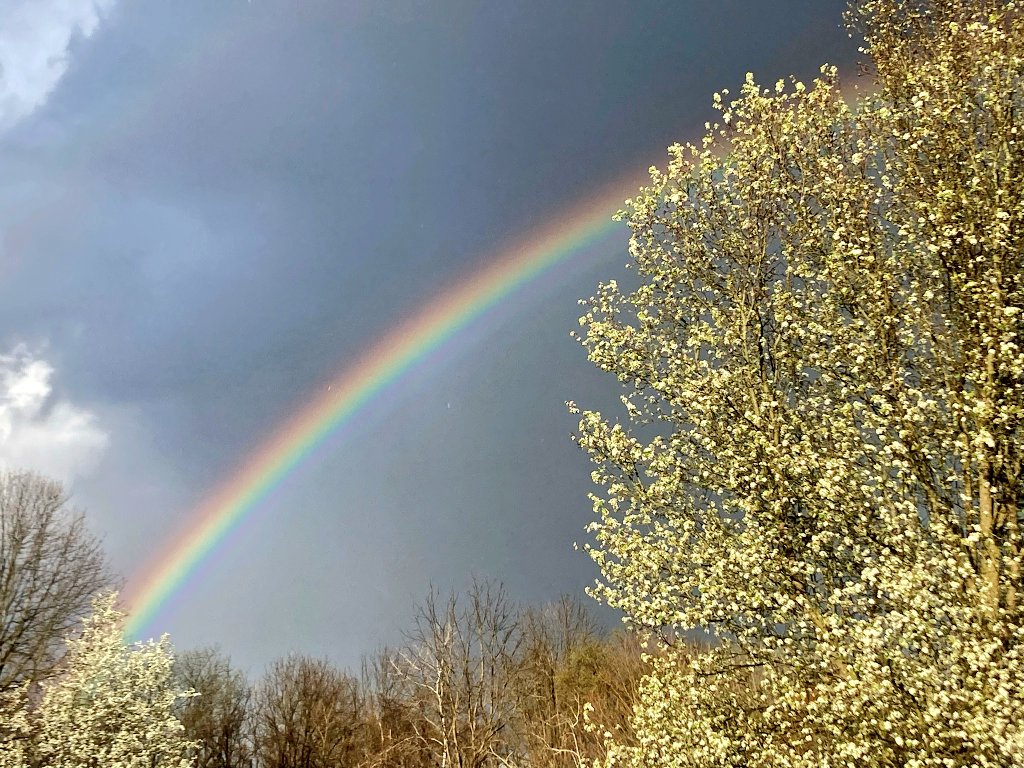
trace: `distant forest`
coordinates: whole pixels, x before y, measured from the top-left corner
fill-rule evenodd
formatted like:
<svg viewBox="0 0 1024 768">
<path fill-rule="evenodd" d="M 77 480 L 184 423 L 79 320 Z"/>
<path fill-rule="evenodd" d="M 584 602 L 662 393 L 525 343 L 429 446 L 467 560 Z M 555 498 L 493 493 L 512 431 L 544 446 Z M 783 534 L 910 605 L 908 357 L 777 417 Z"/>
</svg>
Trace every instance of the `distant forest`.
<svg viewBox="0 0 1024 768">
<path fill-rule="evenodd" d="M 519 607 L 500 584 L 480 580 L 462 594 L 429 592 L 411 616 L 403 644 L 367 655 L 359 670 L 341 669 L 324 659 L 292 654 L 270 664 L 259 680 L 249 680 L 218 648 L 173 652 L 166 641 L 130 649 L 119 637 L 123 618 L 104 597 L 115 584 L 98 541 L 89 532 L 84 515 L 68 507 L 62 485 L 33 473 L 0 473 L 0 609 L 0 766 L 69 761 L 59 749 L 47 753 L 41 733 L 50 728 L 58 742 L 104 713 L 95 732 L 81 734 L 86 752 L 114 749 L 105 742 L 120 731 L 153 731 L 153 722 L 164 726 L 129 748 L 155 765 L 177 765 L 181 759 L 199 768 L 311 768 L 315 766 L 569 766 L 604 758 L 605 731 L 630 741 L 630 717 L 646 667 L 642 638 L 626 631 L 603 632 L 580 600 L 568 596 L 550 605 Z M 132 707 L 142 726 L 131 726 Z"/>
</svg>

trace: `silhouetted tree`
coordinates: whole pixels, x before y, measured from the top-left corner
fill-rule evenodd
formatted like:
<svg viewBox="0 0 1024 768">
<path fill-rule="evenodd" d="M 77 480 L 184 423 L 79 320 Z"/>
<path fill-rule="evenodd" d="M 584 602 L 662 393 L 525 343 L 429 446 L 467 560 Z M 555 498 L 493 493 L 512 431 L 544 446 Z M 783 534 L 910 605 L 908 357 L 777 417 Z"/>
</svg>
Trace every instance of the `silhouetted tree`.
<svg viewBox="0 0 1024 768">
<path fill-rule="evenodd" d="M 196 695 L 184 700 L 179 706 L 178 716 L 185 728 L 185 736 L 195 745 L 192 754 L 194 768 L 250 768 L 253 759 L 252 728 L 252 693 L 250 684 L 243 673 L 232 668 L 228 658 L 215 649 L 200 649 L 181 653 L 175 661 L 174 674 L 181 688 L 193 690 Z"/>
<path fill-rule="evenodd" d="M 0 471 L 0 691 L 28 681 L 39 681 L 52 673 L 63 651 L 63 640 L 89 612 L 92 599 L 114 585 L 98 540 L 88 532 L 82 513 L 68 508 L 66 495 L 60 483 L 32 473 Z"/>
<path fill-rule="evenodd" d="M 364 702 L 358 680 L 344 673 L 325 660 L 294 655 L 273 662 L 255 691 L 255 713 L 256 753 L 261 768 L 322 768 L 357 765 L 363 761 L 366 741 L 363 731 L 366 723 Z"/>
</svg>

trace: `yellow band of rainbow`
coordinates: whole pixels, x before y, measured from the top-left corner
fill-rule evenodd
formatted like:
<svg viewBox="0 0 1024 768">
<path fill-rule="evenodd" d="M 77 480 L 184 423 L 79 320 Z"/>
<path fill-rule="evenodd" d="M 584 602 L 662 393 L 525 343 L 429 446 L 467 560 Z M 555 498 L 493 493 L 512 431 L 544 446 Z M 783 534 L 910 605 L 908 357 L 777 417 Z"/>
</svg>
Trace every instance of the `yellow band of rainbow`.
<svg viewBox="0 0 1024 768">
<path fill-rule="evenodd" d="M 136 638 L 143 633 L 169 600 L 183 589 L 190 575 L 207 559 L 250 512 L 322 442 L 349 422 L 371 399 L 455 335 L 463 327 L 520 288 L 618 229 L 611 217 L 628 194 L 640 186 L 640 178 L 616 182 L 584 203 L 561 213 L 548 223 L 501 250 L 488 264 L 437 297 L 370 346 L 358 359 L 344 367 L 312 400 L 304 403 L 244 460 L 239 468 L 189 514 L 179 534 L 129 581 L 122 598 L 127 610 L 126 636 Z"/>
</svg>

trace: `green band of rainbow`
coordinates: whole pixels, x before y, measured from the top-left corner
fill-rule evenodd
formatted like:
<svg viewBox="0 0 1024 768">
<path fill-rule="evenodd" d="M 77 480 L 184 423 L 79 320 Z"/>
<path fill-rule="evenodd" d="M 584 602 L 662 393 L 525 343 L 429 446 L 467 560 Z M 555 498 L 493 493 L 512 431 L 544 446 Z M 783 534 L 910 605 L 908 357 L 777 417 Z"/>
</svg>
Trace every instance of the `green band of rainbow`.
<svg viewBox="0 0 1024 768">
<path fill-rule="evenodd" d="M 144 570 L 131 579 L 123 596 L 129 615 L 124 632 L 131 638 L 142 634 L 172 596 L 181 590 L 192 572 L 205 561 L 266 495 L 296 468 L 317 446 L 351 420 L 372 398 L 490 307 L 555 266 L 611 233 L 616 226 L 611 217 L 629 191 L 639 186 L 639 179 L 612 184 L 607 191 L 559 216 L 502 251 L 483 268 L 432 301 L 368 348 L 360 358 L 346 367 L 311 401 L 304 404 L 243 462 L 240 469 L 191 512 L 181 532 Z"/>
</svg>

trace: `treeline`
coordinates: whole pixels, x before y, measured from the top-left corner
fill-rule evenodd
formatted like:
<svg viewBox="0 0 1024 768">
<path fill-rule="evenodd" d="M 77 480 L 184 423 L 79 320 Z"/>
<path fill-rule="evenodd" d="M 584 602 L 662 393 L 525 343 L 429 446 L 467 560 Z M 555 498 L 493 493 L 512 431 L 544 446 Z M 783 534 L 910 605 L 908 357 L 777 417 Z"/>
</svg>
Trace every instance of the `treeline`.
<svg viewBox="0 0 1024 768">
<path fill-rule="evenodd" d="M 211 649 L 185 652 L 175 663 L 179 685 L 200 694 L 184 700 L 178 713 L 188 738 L 194 742 L 195 768 L 316 768 L 320 766 L 423 768 L 434 766 L 485 767 L 519 765 L 560 768 L 603 760 L 606 730 L 618 741 L 633 739 L 629 721 L 646 666 L 638 637 L 624 632 L 604 633 L 580 602 L 569 598 L 541 607 L 517 608 L 500 585 L 479 581 L 462 594 L 431 593 L 418 608 L 402 646 L 383 649 L 365 659 L 358 673 L 341 669 L 326 660 L 296 654 L 273 662 L 259 680 L 251 683 L 222 653 Z"/>
<path fill-rule="evenodd" d="M 218 768 L 427 768 L 433 766 L 476 768 L 518 765 L 556 768 L 604 761 L 606 741 L 632 743 L 631 717 L 647 664 L 641 642 L 633 633 L 604 631 L 580 601 L 567 597 L 543 607 L 518 606 L 499 583 L 478 581 L 462 594 L 431 591 L 414 611 L 402 643 L 367 656 L 358 670 L 341 669 L 325 659 L 293 654 L 273 662 L 257 680 L 250 679 L 219 650 L 203 649 L 175 654 L 168 642 L 126 645 L 114 594 L 117 584 L 98 541 L 89 531 L 83 514 L 69 507 L 61 484 L 31 473 L 0 472 L 0 768 L 48 766 L 128 766 Z"/>
</svg>

